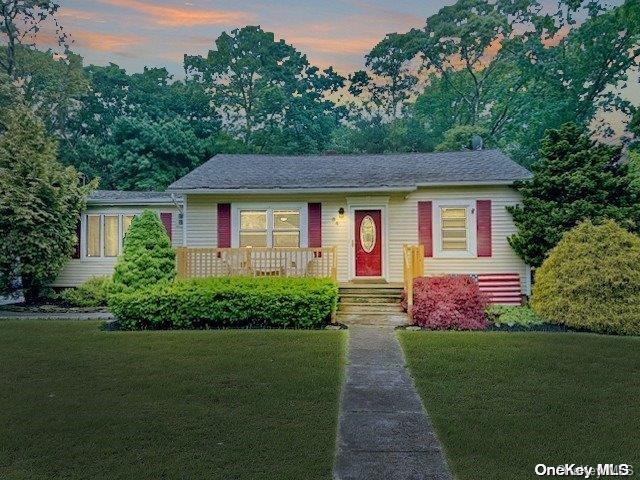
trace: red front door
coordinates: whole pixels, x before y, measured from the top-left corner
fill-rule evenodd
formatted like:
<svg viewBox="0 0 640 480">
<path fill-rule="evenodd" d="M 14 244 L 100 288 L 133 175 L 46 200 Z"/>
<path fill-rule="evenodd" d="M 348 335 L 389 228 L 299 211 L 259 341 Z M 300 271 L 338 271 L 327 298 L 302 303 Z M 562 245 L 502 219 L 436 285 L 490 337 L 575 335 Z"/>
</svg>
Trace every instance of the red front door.
<svg viewBox="0 0 640 480">
<path fill-rule="evenodd" d="M 378 277 L 382 276 L 382 243 L 381 210 L 355 210 L 355 273 L 357 277 Z"/>
</svg>

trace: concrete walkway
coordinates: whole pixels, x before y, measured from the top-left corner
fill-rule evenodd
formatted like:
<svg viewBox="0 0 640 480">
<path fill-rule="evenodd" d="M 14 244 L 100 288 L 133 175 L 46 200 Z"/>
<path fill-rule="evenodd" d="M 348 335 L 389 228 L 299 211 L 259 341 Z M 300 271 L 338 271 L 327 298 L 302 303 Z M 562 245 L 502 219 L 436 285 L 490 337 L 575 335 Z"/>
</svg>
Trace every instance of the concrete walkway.
<svg viewBox="0 0 640 480">
<path fill-rule="evenodd" d="M 429 480 L 433 479 L 448 480 L 452 479 L 443 454 L 442 447 L 434 432 L 411 378 L 404 367 L 405 363 L 401 348 L 392 327 L 362 326 L 354 325 L 349 328 L 350 337 L 346 381 L 343 389 L 340 410 L 337 452 L 334 470 L 334 480 L 376 479 Z"/>
</svg>

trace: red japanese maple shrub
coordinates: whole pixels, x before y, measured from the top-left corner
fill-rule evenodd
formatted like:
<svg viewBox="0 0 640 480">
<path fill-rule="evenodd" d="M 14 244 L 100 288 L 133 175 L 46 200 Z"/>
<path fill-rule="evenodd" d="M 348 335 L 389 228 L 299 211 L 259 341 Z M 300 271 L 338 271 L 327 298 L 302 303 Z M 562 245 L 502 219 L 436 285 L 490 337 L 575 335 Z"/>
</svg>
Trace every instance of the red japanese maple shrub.
<svg viewBox="0 0 640 480">
<path fill-rule="evenodd" d="M 414 280 L 413 322 L 418 325 L 429 329 L 476 330 L 484 329 L 488 326 L 484 311 L 489 299 L 480 291 L 478 284 L 472 277 L 465 275 L 458 276 L 421 277 Z"/>
</svg>

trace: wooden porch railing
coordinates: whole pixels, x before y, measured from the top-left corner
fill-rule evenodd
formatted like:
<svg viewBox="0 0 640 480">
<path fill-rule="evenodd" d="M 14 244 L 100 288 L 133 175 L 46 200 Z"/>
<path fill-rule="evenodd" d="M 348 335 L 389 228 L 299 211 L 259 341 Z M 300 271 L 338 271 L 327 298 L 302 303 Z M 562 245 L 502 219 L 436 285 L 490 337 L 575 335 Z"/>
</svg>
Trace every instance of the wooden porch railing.
<svg viewBox="0 0 640 480">
<path fill-rule="evenodd" d="M 240 276 L 270 276 L 331 278 L 337 281 L 337 251 L 336 246 L 316 248 L 265 248 L 261 247 L 231 248 L 202 248 L 180 247 L 176 248 L 177 278 Z"/>
<path fill-rule="evenodd" d="M 406 296 L 408 314 L 411 316 L 413 304 L 413 284 L 415 279 L 424 275 L 424 245 L 403 245 L 403 266 L 404 288 Z"/>
</svg>

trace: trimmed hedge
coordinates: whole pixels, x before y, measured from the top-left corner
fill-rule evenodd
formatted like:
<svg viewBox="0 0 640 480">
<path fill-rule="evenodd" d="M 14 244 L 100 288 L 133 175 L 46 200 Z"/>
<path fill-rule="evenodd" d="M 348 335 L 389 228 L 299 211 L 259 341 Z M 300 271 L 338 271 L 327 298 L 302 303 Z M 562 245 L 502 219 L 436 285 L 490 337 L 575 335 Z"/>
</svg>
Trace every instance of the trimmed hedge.
<svg viewBox="0 0 640 480">
<path fill-rule="evenodd" d="M 460 330 L 479 330 L 487 327 L 484 310 L 487 305 L 487 299 L 480 290 L 477 282 L 469 276 L 465 275 L 430 277 L 421 277 L 414 280 L 414 301 L 412 313 L 414 323 L 422 327 L 437 330 L 445 329 Z"/>
<path fill-rule="evenodd" d="M 536 312 L 551 321 L 577 329 L 584 329 L 605 333 L 640 335 L 640 237 L 628 232 L 610 220 L 597 226 L 587 220 L 565 234 L 536 273 L 531 305 Z"/>
<path fill-rule="evenodd" d="M 334 282 L 324 279 L 298 278 L 265 278 L 228 277 L 222 278 L 195 279 L 157 285 L 134 291 L 115 292 L 109 299 L 109 308 L 119 320 L 121 328 L 130 330 L 153 329 L 188 329 L 205 328 L 248 327 L 315 328 L 327 324 L 337 307 L 338 287 Z"/>
</svg>

